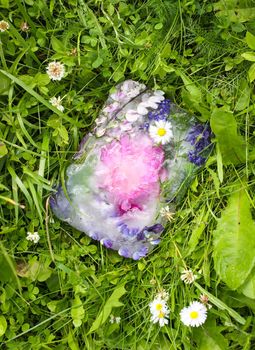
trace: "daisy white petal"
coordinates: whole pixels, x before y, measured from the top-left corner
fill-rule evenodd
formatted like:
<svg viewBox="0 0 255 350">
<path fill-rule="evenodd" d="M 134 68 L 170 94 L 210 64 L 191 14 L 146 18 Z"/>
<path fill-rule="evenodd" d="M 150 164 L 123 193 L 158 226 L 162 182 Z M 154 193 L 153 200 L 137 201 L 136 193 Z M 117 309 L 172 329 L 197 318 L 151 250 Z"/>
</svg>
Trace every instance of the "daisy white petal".
<svg viewBox="0 0 255 350">
<path fill-rule="evenodd" d="M 163 312 L 165 313 L 167 310 L 167 306 L 166 301 L 160 298 L 157 298 L 153 300 L 149 305 L 151 313 L 154 314 L 156 313 L 157 314 L 162 311 Z"/>
<path fill-rule="evenodd" d="M 189 307 L 186 307 L 182 309 L 180 313 L 181 320 L 185 326 L 198 327 L 202 325 L 206 321 L 207 315 L 207 309 L 202 303 L 195 301 L 191 303 Z"/>
<path fill-rule="evenodd" d="M 169 311 L 165 312 L 161 311 L 160 312 L 156 314 L 152 314 L 151 319 L 151 320 L 153 323 L 157 323 L 157 321 L 162 328 L 165 324 L 168 324 L 168 317 Z"/>
</svg>

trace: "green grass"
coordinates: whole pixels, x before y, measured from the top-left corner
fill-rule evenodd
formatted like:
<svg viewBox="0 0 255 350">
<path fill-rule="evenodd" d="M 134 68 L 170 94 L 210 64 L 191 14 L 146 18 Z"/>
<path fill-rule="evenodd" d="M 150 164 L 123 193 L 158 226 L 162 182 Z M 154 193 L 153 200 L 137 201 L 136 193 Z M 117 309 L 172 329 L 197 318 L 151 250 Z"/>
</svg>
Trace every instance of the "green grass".
<svg viewBox="0 0 255 350">
<path fill-rule="evenodd" d="M 194 350 L 254 349 L 255 274 L 253 261 L 247 260 L 254 247 L 254 146 L 255 6 L 253 0 L 187 1 L 158 0 L 136 1 L 107 0 L 25 1 L 0 0 L 0 20 L 5 20 L 11 25 L 8 30 L 0 33 L 0 299 L 0 349 L 27 350 L 53 349 L 62 350 L 94 349 L 157 350 Z M 55 185 L 64 181 L 65 171 L 84 134 L 90 130 L 110 90 L 115 84 L 129 78 L 162 89 L 171 100 L 195 115 L 202 121 L 210 121 L 215 135 L 215 148 L 205 166 L 198 174 L 164 233 L 162 242 L 147 258 L 137 262 L 123 259 L 114 252 L 106 250 L 86 236 L 53 217 L 47 201 Z M 212 307 L 208 312 L 208 319 L 202 328 L 191 329 L 181 324 L 178 312 L 205 291 Z M 162 287 L 169 292 L 170 323 L 162 328 L 151 323 L 148 305 Z M 65 64 L 67 75 L 61 82 L 51 82 L 46 73 L 47 64 L 53 60 L 59 60 Z M 195 283 L 187 285 L 180 280 L 180 273 L 186 266 L 199 276 Z M 52 96 L 63 96 L 64 114 L 48 103 Z M 37 245 L 26 240 L 27 231 L 38 231 L 41 238 Z M 233 274 L 235 281 L 227 273 L 233 256 L 240 262 Z M 109 324 L 109 312 L 122 318 L 120 324 Z M 19 28 L 24 21 L 30 26 L 26 33 Z M 238 214 L 241 219 L 240 229 L 236 227 Z M 240 193 L 239 199 L 232 202 L 236 193 Z M 227 240 L 222 247 L 217 239 Z M 246 280 L 240 280 L 243 273 Z"/>
</svg>

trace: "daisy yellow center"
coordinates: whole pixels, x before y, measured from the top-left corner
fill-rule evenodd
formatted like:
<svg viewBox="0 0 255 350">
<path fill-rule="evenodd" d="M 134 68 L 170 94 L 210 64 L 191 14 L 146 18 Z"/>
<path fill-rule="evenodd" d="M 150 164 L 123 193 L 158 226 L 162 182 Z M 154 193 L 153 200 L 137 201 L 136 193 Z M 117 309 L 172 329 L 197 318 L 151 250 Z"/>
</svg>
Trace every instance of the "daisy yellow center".
<svg viewBox="0 0 255 350">
<path fill-rule="evenodd" d="M 161 311 L 162 309 L 162 304 L 156 304 L 156 309 L 157 311 Z"/>
<path fill-rule="evenodd" d="M 159 128 L 157 132 L 158 135 L 162 137 L 163 136 L 166 134 L 166 129 L 164 128 Z"/>
<path fill-rule="evenodd" d="M 193 320 L 194 319 L 198 318 L 199 315 L 197 311 L 192 311 L 190 312 L 190 316 Z"/>
<path fill-rule="evenodd" d="M 164 314 L 161 310 L 158 315 L 158 318 L 164 318 Z"/>
</svg>

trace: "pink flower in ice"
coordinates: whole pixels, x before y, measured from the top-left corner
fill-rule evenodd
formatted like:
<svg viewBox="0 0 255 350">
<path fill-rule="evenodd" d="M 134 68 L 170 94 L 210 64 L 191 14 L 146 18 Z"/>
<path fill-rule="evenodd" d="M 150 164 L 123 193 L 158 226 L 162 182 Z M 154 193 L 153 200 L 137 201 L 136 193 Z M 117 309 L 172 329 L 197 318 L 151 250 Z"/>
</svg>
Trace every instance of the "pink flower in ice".
<svg viewBox="0 0 255 350">
<path fill-rule="evenodd" d="M 156 146 L 153 142 L 147 135 L 140 133 L 133 136 L 127 135 L 123 136 L 118 140 L 114 140 L 109 144 L 104 146 L 101 151 L 101 161 L 98 166 L 97 173 L 99 186 L 108 194 L 108 200 L 115 205 L 118 214 L 121 215 L 131 211 L 143 210 L 148 200 L 159 196 L 160 188 L 160 178 L 164 157 L 164 152 L 162 147 Z"/>
</svg>

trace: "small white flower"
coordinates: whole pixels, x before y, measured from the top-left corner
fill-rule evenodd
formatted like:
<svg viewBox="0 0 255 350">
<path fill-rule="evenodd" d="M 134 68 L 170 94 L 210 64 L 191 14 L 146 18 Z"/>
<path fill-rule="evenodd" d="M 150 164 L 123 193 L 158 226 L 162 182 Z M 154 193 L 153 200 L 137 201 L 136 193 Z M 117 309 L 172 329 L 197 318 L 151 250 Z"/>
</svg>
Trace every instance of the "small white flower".
<svg viewBox="0 0 255 350">
<path fill-rule="evenodd" d="M 169 297 L 169 293 L 164 289 L 162 289 L 156 296 L 156 298 L 163 299 L 161 300 L 168 301 Z"/>
<path fill-rule="evenodd" d="M 110 104 L 103 109 L 103 112 L 111 114 L 112 113 L 116 111 L 119 107 L 119 103 L 118 102 L 114 102 Z"/>
<path fill-rule="evenodd" d="M 111 314 L 110 317 L 110 321 L 109 321 L 112 325 L 114 323 L 119 324 L 121 320 L 121 317 L 117 316 L 117 317 Z"/>
<path fill-rule="evenodd" d="M 202 325 L 206 321 L 207 315 L 207 309 L 202 303 L 195 301 L 191 303 L 189 307 L 186 307 L 182 309 L 180 313 L 181 320 L 185 326 L 198 327 Z"/>
<path fill-rule="evenodd" d="M 157 143 L 165 144 L 169 142 L 172 136 L 173 136 L 172 131 L 171 123 L 167 121 L 159 120 L 161 121 L 157 121 L 150 125 L 149 129 L 149 133 L 152 139 Z"/>
<path fill-rule="evenodd" d="M 161 217 L 163 217 L 164 219 L 164 217 L 168 219 L 166 220 L 172 221 L 173 219 L 174 212 L 171 212 L 171 211 L 168 205 L 160 209 L 160 213 Z"/>
<path fill-rule="evenodd" d="M 51 80 L 56 80 L 60 81 L 64 76 L 65 72 L 65 68 L 64 64 L 61 63 L 57 61 L 54 61 L 49 63 L 46 69 L 46 71 Z"/>
<path fill-rule="evenodd" d="M 161 327 L 162 327 L 166 324 L 168 324 L 168 320 L 169 310 L 164 311 L 166 312 L 161 311 L 158 313 L 152 314 L 151 319 L 151 320 L 154 324 L 158 322 L 160 326 Z"/>
<path fill-rule="evenodd" d="M 146 89 L 146 86 L 137 82 L 130 80 L 128 80 L 124 82 L 121 88 L 122 92 L 130 99 L 131 99 L 134 97 L 135 97 L 140 94 L 141 91 Z"/>
<path fill-rule="evenodd" d="M 10 25 L 9 27 L 9 23 L 3 20 L 1 20 L 0 23 L 0 32 L 4 32 L 9 29 Z"/>
<path fill-rule="evenodd" d="M 40 239 L 40 237 L 38 233 L 39 232 L 30 233 L 32 232 L 27 232 L 27 237 L 25 238 L 29 241 L 31 241 L 35 243 L 38 243 Z"/>
<path fill-rule="evenodd" d="M 131 122 L 135 122 L 137 119 L 141 117 L 141 115 L 135 110 L 128 110 L 125 115 L 127 121 Z"/>
<path fill-rule="evenodd" d="M 164 93 L 165 95 L 164 91 L 160 90 L 155 90 L 154 93 L 154 95 L 161 99 L 161 101 L 164 100 Z"/>
<path fill-rule="evenodd" d="M 49 101 L 52 105 L 62 112 L 64 111 L 64 108 L 62 104 L 61 103 L 62 100 L 61 97 L 52 97 Z"/>
<path fill-rule="evenodd" d="M 166 301 L 158 297 L 157 297 L 149 304 L 150 310 L 152 314 L 158 314 L 160 312 L 166 312 L 168 308 L 167 307 Z"/>
<path fill-rule="evenodd" d="M 187 270 L 183 270 L 181 274 L 181 279 L 184 283 L 189 284 L 193 283 L 197 277 L 197 275 L 194 275 L 191 269 Z"/>
<path fill-rule="evenodd" d="M 126 94 L 124 92 L 120 91 L 116 91 L 116 92 L 111 94 L 110 96 L 113 100 L 117 102 L 121 102 L 126 98 Z"/>
<path fill-rule="evenodd" d="M 99 137 L 103 136 L 105 134 L 106 130 L 102 125 L 100 128 L 99 126 L 96 130 L 96 136 Z"/>
<path fill-rule="evenodd" d="M 103 116 L 98 117 L 95 121 L 95 124 L 98 126 L 103 124 L 107 122 L 107 117 Z"/>
<path fill-rule="evenodd" d="M 121 319 L 121 317 L 115 317 L 115 321 L 118 325 L 120 323 Z"/>
<path fill-rule="evenodd" d="M 146 107 L 148 107 L 148 106 L 147 102 L 142 102 L 138 104 L 137 109 L 137 113 L 141 115 L 147 115 L 148 113 L 148 111 Z"/>
<path fill-rule="evenodd" d="M 163 290 L 162 292 L 158 293 L 155 299 L 149 304 L 151 315 L 151 321 L 154 323 L 159 323 L 161 327 L 168 323 L 168 320 L 169 310 L 166 302 L 168 298 L 168 293 L 167 293 Z M 164 296 L 164 299 L 160 297 Z"/>
<path fill-rule="evenodd" d="M 207 295 L 203 294 L 201 294 L 199 299 L 201 303 L 207 307 L 209 309 L 213 308 L 212 307 L 212 306 L 213 305 L 209 304 L 209 299 Z"/>
</svg>

